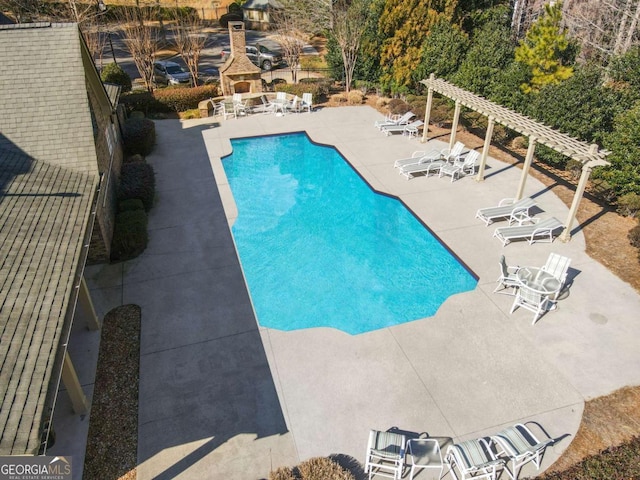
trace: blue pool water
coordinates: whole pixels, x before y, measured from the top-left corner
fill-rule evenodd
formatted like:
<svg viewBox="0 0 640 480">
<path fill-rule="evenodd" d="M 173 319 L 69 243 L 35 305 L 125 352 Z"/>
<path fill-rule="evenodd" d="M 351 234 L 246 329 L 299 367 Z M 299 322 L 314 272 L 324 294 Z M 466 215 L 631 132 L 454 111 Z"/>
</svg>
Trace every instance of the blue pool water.
<svg viewBox="0 0 640 480">
<path fill-rule="evenodd" d="M 475 289 L 477 280 L 399 200 L 375 193 L 334 148 L 313 144 L 303 132 L 284 135 L 232 140 L 233 153 L 222 161 L 238 210 L 238 216 L 232 230 L 258 321 L 262 326 L 283 330 L 290 330 L 321 326 L 333 327 L 353 335 L 433 315 L 450 295 Z"/>
</svg>

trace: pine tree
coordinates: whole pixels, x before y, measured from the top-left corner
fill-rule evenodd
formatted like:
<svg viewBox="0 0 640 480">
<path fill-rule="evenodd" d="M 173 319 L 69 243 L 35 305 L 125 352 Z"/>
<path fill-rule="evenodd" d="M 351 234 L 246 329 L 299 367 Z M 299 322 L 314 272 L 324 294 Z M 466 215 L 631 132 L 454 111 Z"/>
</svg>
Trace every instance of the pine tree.
<svg viewBox="0 0 640 480">
<path fill-rule="evenodd" d="M 544 86 L 550 84 L 556 84 L 571 77 L 573 73 L 572 66 L 564 65 L 563 58 L 563 53 L 569 49 L 570 43 L 565 30 L 560 27 L 562 16 L 562 1 L 545 5 L 545 12 L 530 28 L 525 37 L 515 51 L 515 60 L 529 67 L 531 71 L 531 79 L 529 83 L 520 85 L 524 93 L 538 92 Z"/>
</svg>

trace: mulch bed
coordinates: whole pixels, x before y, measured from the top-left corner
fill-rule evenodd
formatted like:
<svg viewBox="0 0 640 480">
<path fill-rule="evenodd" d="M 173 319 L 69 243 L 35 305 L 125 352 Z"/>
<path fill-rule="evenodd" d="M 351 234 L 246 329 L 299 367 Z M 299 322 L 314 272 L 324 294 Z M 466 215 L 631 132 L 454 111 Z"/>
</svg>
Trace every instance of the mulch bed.
<svg viewBox="0 0 640 480">
<path fill-rule="evenodd" d="M 124 305 L 111 310 L 105 317 L 103 323 L 97 369 L 92 403 L 83 478 L 87 480 L 121 479 L 126 480 L 135 480 L 137 461 L 139 363 L 141 311 L 138 305 Z"/>
</svg>

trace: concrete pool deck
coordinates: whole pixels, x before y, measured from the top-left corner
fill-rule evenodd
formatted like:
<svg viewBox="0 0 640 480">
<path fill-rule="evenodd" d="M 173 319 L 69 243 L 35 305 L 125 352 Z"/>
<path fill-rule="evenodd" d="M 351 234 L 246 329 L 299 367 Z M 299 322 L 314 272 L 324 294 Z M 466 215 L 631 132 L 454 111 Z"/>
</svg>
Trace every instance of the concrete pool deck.
<svg viewBox="0 0 640 480">
<path fill-rule="evenodd" d="M 640 384 L 639 321 L 640 295 L 586 254 L 583 234 L 576 228 L 571 242 L 536 243 L 516 242 L 504 247 L 492 235 L 495 225 L 488 227 L 474 217 L 477 208 L 495 205 L 501 198 L 514 196 L 521 170 L 489 158 L 484 183 L 467 177 L 452 183 L 449 178 L 419 177 L 408 181 L 393 170 L 393 161 L 420 150 L 446 146 L 435 139 L 425 144 L 399 135 L 384 137 L 372 124 L 383 116 L 370 107 L 344 107 L 284 116 L 258 115 L 223 121 L 218 118 L 187 121 L 156 121 L 158 145 L 148 160 L 156 170 L 157 198 L 149 219 L 150 245 L 141 256 L 124 264 L 87 267 L 86 277 L 100 317 L 119 304 L 135 303 L 142 307 L 139 413 L 138 478 L 261 479 L 279 465 L 294 465 L 313 456 L 339 454 L 363 461 L 369 429 L 397 429 L 439 437 L 445 443 L 491 433 L 516 422 L 537 421 L 554 437 L 576 434 L 585 401 L 623 386 Z M 219 157 L 230 153 L 229 138 L 281 133 L 305 130 L 313 141 L 336 146 L 374 189 L 400 197 L 479 277 L 477 289 L 450 298 L 433 317 L 354 336 L 326 328 L 284 332 L 257 326 L 228 225 L 236 215 Z M 551 251 L 572 257 L 569 295 L 531 327 L 532 312 L 521 309 L 509 315 L 512 297 L 493 294 L 502 252 L 510 264 L 542 266 Z M 547 187 L 530 177 L 524 194 L 535 198 L 545 215 L 565 220 L 567 208 Z M 570 436 L 548 449 L 542 466 L 549 466 L 570 443 Z M 58 426 L 58 452 L 65 455 L 63 434 Z M 91 375 L 81 376 L 81 382 L 91 392 Z M 535 473 L 529 464 L 520 477 Z"/>
</svg>

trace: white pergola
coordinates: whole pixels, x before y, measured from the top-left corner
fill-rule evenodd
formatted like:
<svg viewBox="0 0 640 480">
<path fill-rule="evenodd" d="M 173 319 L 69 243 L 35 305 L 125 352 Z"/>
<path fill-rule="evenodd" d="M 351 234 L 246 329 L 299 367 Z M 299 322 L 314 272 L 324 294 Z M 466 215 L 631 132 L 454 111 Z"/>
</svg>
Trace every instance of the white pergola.
<svg viewBox="0 0 640 480">
<path fill-rule="evenodd" d="M 605 158 L 610 152 L 599 149 L 598 144 L 588 144 L 558 131 L 526 116 L 499 105 L 454 85 L 431 74 L 429 78 L 420 82 L 428 87 L 424 132 L 422 138 L 423 143 L 427 141 L 428 126 L 434 91 L 455 101 L 455 107 L 450 138 L 450 148 L 454 145 L 461 107 L 461 105 L 488 117 L 488 124 L 476 181 L 483 181 L 485 167 L 494 127 L 496 122 L 529 138 L 529 143 L 519 184 L 515 197 L 516 201 L 522 198 L 536 144 L 540 143 L 558 152 L 582 163 L 582 171 L 563 231 L 559 238 L 565 242 L 570 240 L 572 226 L 575 220 L 577 210 L 593 167 L 609 165 Z"/>
</svg>

